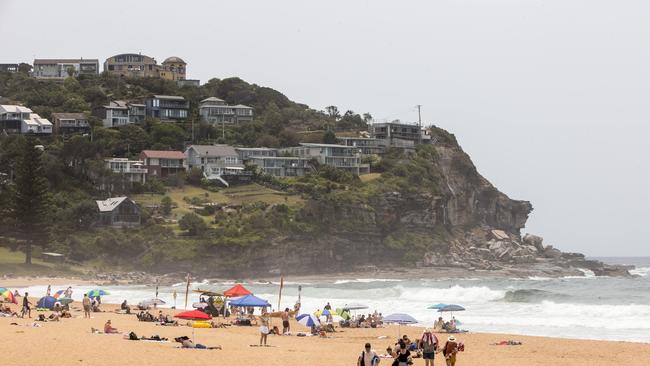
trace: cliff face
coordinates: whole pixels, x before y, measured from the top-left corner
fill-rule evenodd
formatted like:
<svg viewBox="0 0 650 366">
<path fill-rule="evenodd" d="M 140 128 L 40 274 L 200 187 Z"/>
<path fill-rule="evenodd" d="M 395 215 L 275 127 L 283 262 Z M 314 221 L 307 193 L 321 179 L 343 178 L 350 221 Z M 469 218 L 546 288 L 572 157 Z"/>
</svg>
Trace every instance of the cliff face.
<svg viewBox="0 0 650 366">
<path fill-rule="evenodd" d="M 289 235 L 273 238 L 262 247 L 243 254 L 235 249 L 227 249 L 224 255 L 230 258 L 248 258 L 234 266 L 241 274 L 296 273 L 328 273 L 363 269 L 372 270 L 388 266 L 401 269 L 436 267 L 457 267 L 472 270 L 502 270 L 518 272 L 524 269 L 536 274 L 551 275 L 578 274 L 577 268 L 588 268 L 601 275 L 609 271 L 600 263 L 585 261 L 583 255 L 561 252 L 551 246 L 544 245 L 541 238 L 529 235 L 522 239 L 521 232 L 533 208 L 529 202 L 510 199 L 479 174 L 468 155 L 454 141 L 435 144 L 429 153 L 405 158 L 396 163 L 407 169 L 397 181 L 403 183 L 393 190 L 383 186 L 362 198 L 352 192 L 344 192 L 337 196 L 309 200 L 301 212 L 301 220 L 317 225 L 319 229 L 311 234 Z M 429 178 L 423 181 L 418 174 L 409 175 L 409 169 L 424 169 Z M 417 160 L 417 167 L 411 164 Z M 609 269 L 610 274 L 617 271 Z"/>
</svg>

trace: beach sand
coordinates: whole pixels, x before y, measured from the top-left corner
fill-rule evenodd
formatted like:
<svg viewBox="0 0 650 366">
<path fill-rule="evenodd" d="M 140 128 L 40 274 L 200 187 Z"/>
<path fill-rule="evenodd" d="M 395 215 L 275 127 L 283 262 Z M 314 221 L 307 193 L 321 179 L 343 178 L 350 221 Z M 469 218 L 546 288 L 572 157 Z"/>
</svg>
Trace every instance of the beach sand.
<svg viewBox="0 0 650 366">
<path fill-rule="evenodd" d="M 92 319 L 83 319 L 80 304 L 74 303 L 72 307 L 74 317 L 56 322 L 39 323 L 43 327 L 32 327 L 30 319 L 0 318 L 0 351 L 9 364 L 38 364 L 53 363 L 67 365 L 77 364 L 92 365 L 231 365 L 237 364 L 290 366 L 295 365 L 354 365 L 365 343 L 369 341 L 378 353 L 384 353 L 387 346 L 393 343 L 398 334 L 398 326 L 375 329 L 341 329 L 330 338 L 283 336 L 268 336 L 268 342 L 272 347 L 249 347 L 259 342 L 259 330 L 258 326 L 208 329 L 195 329 L 195 341 L 209 346 L 222 345 L 224 350 L 205 350 L 179 349 L 176 342 L 162 343 L 124 340 L 122 335 L 91 334 L 91 327 L 102 329 L 106 320 L 111 319 L 114 327 L 126 332 L 133 331 L 139 336 L 151 336 L 155 334 L 171 339 L 183 335 L 192 336 L 192 329 L 186 326 L 159 326 L 154 323 L 139 322 L 134 315 L 113 314 L 116 305 L 103 305 L 104 313 L 93 313 Z M 465 352 L 459 353 L 457 365 L 574 365 L 650 365 L 650 344 L 622 342 L 595 341 L 509 335 L 469 333 L 455 336 L 465 344 Z M 421 335 L 423 328 L 401 326 L 401 333 L 415 339 Z M 494 346 L 489 344 L 508 339 L 523 341 L 522 346 Z M 292 321 L 292 332 L 308 330 L 304 327 Z M 445 365 L 444 360 L 437 355 L 435 365 Z M 414 359 L 414 365 L 424 365 L 423 359 Z M 392 360 L 382 360 L 381 365 L 390 365 Z M 437 334 L 442 343 L 448 335 Z M 174 310 L 162 309 L 166 314 L 174 314 Z M 274 325 L 281 326 L 279 319 L 274 319 Z M 33 310 L 32 317 L 40 314 Z M 378 339 L 381 335 L 389 338 Z M 13 321 L 19 325 L 10 325 Z"/>
</svg>

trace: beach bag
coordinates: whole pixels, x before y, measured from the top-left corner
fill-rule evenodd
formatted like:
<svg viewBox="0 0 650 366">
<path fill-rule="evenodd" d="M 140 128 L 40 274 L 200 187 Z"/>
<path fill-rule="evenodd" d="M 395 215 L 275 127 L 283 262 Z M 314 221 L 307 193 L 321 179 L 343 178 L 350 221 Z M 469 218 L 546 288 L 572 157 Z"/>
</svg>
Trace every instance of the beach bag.
<svg viewBox="0 0 650 366">
<path fill-rule="evenodd" d="M 130 332 L 129 335 L 129 340 L 139 340 L 138 336 L 133 332 Z"/>
<path fill-rule="evenodd" d="M 443 348 L 443 351 L 442 352 L 444 357 L 447 357 L 447 346 L 448 342 L 446 342 Z"/>
<path fill-rule="evenodd" d="M 465 348 L 464 350 L 464 344 L 463 342 L 459 342 L 458 345 L 457 350 L 460 352 L 464 352 Z"/>
</svg>

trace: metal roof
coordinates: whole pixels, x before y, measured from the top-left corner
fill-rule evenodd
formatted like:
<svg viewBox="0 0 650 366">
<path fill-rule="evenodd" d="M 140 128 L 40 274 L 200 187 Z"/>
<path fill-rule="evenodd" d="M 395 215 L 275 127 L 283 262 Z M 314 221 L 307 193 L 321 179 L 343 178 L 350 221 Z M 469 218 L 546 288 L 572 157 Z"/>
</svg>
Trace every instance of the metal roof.
<svg viewBox="0 0 650 366">
<path fill-rule="evenodd" d="M 175 151 L 153 150 L 144 150 L 140 153 L 145 157 L 149 158 L 170 159 L 185 159 L 185 154 L 180 151 Z"/>
<path fill-rule="evenodd" d="M 179 100 L 185 101 L 185 98 L 181 96 L 177 96 L 161 95 L 153 95 L 153 98 L 160 99 Z"/>
<path fill-rule="evenodd" d="M 239 156 L 235 150 L 232 146 L 228 145 L 192 145 L 187 148 L 189 149 L 194 149 L 199 155 L 204 156 Z"/>
<path fill-rule="evenodd" d="M 105 200 L 101 201 L 101 200 L 96 201 L 96 203 L 100 212 L 110 212 L 112 211 L 128 198 L 125 196 L 121 197 L 117 197 L 109 198 Z"/>
</svg>

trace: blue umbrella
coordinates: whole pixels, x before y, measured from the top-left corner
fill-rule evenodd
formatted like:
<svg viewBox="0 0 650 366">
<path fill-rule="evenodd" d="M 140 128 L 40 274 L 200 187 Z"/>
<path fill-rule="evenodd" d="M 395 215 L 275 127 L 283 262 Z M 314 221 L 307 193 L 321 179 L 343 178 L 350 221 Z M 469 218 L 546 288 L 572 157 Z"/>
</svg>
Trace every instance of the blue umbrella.
<svg viewBox="0 0 650 366">
<path fill-rule="evenodd" d="M 304 313 L 306 314 L 301 314 L 297 316 L 295 318 L 297 322 L 305 326 L 310 327 L 317 325 L 320 325 L 320 321 L 315 315 L 311 314 L 308 314 Z"/>
<path fill-rule="evenodd" d="M 91 298 L 94 298 L 102 296 L 109 295 L 109 292 L 101 289 L 94 289 L 89 291 L 88 291 L 87 295 Z"/>
<path fill-rule="evenodd" d="M 449 304 L 451 305 L 447 305 L 441 308 L 439 308 L 438 312 L 445 312 L 464 311 L 465 309 L 465 308 L 459 305 L 453 304 Z"/>
<path fill-rule="evenodd" d="M 401 330 L 401 325 L 406 324 L 413 324 L 418 323 L 418 321 L 410 315 L 401 313 L 394 313 L 383 318 L 383 322 L 388 323 L 394 323 L 398 324 L 398 337 L 400 336 Z"/>
<path fill-rule="evenodd" d="M 440 303 L 436 304 L 435 304 L 428 307 L 428 309 L 438 309 L 438 310 L 447 306 L 448 306 L 448 304 Z"/>
<path fill-rule="evenodd" d="M 243 296 L 234 300 L 229 303 L 231 306 L 244 307 L 270 307 L 271 305 L 265 300 L 257 297 L 251 294 L 249 295 Z"/>
<path fill-rule="evenodd" d="M 49 309 L 51 310 L 54 306 L 55 302 L 57 302 L 57 299 L 51 296 L 45 296 L 40 299 L 37 303 L 37 308 L 42 308 Z"/>
</svg>

